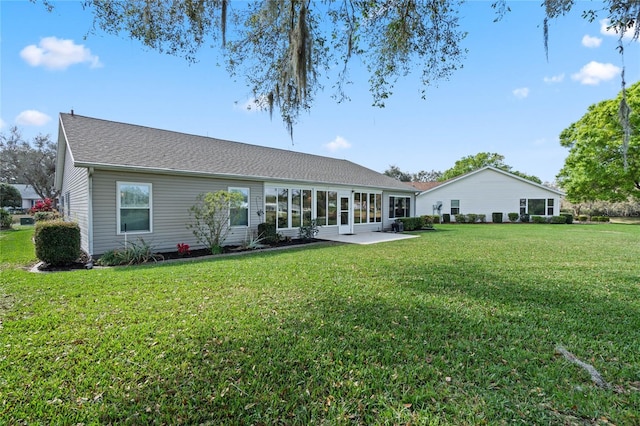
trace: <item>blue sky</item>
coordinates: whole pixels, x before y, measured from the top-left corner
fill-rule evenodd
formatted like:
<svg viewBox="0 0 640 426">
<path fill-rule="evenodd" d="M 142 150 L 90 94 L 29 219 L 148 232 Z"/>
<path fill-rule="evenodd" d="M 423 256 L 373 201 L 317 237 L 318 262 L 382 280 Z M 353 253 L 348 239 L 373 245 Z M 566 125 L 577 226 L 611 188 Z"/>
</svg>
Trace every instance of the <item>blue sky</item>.
<svg viewBox="0 0 640 426">
<path fill-rule="evenodd" d="M 28 139 L 40 133 L 57 138 L 58 113 L 71 111 L 87 116 L 339 158 L 343 158 L 381 172 L 396 164 L 402 171 L 447 170 L 460 158 L 482 152 L 495 152 L 505 156 L 505 162 L 515 170 L 552 182 L 563 164 L 568 152 L 557 143 L 560 132 L 581 117 L 590 105 L 616 96 L 620 90 L 620 70 L 624 62 L 617 51 L 617 34 L 607 34 L 601 22 L 589 23 L 581 18 L 581 10 L 598 6 L 597 2 L 578 2 L 570 16 L 550 22 L 548 62 L 544 50 L 542 24 L 544 15 L 539 1 L 508 2 L 512 10 L 498 23 L 488 1 L 470 1 L 459 11 L 463 28 L 469 33 L 462 45 L 469 50 L 463 67 L 448 80 L 428 89 L 426 101 L 420 98 L 419 72 L 399 82 L 384 109 L 373 107 L 366 76 L 356 67 L 350 76 L 356 82 L 347 90 L 352 101 L 336 105 L 329 90 L 318 94 L 310 114 L 304 114 L 295 128 L 293 142 L 276 112 L 271 120 L 268 113 L 244 108 L 252 95 L 242 80 L 232 81 L 223 68 L 216 66 L 220 58 L 211 50 L 201 50 L 198 64 L 188 64 L 185 60 L 152 51 L 127 38 L 103 34 L 87 34 L 92 25 L 92 16 L 75 1 L 59 1 L 51 14 L 39 3 L 0 1 L 1 54 L 0 73 L 0 125 L 3 133 L 16 124 Z M 640 80 L 640 43 L 624 42 L 627 86 Z"/>
</svg>

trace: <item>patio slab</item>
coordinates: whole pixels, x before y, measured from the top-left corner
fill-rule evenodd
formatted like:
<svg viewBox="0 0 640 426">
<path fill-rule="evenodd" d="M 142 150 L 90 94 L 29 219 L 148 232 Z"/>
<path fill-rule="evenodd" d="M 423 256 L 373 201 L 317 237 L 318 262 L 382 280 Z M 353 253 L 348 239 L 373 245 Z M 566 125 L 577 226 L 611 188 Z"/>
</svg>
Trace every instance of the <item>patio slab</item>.
<svg viewBox="0 0 640 426">
<path fill-rule="evenodd" d="M 315 237 L 318 239 L 329 241 L 353 244 L 365 245 L 414 238 L 419 237 L 416 235 L 388 232 L 362 232 L 364 233 L 352 234 L 346 234 L 321 237 Z"/>
</svg>

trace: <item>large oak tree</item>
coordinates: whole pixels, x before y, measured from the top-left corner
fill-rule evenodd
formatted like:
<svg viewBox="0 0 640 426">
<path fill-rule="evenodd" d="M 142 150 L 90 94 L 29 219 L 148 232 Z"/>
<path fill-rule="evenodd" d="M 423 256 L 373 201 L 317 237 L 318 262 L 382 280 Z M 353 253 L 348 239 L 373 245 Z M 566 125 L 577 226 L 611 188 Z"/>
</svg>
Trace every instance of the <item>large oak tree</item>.
<svg viewBox="0 0 640 426">
<path fill-rule="evenodd" d="M 621 94 L 615 99 L 607 100 L 590 106 L 587 112 L 582 118 L 565 129 L 560 136 L 560 142 L 562 146 L 569 148 L 569 153 L 558 176 L 558 182 L 566 192 L 568 200 L 575 203 L 600 200 L 609 201 L 624 201 L 631 197 L 640 199 L 640 81 L 627 89 L 626 97 L 629 108 L 629 138 L 625 141 L 625 128 L 619 119 Z"/>
<path fill-rule="evenodd" d="M 54 180 L 56 164 L 56 144 L 52 142 L 49 135 L 38 135 L 31 141 L 25 140 L 18 128 L 14 126 L 10 129 L 9 134 L 0 134 L 0 181 L 10 183 L 29 184 L 42 199 L 49 198 L 55 200 L 60 193 L 54 187 Z"/>
<path fill-rule="evenodd" d="M 82 5 L 94 15 L 94 27 L 106 32 L 133 38 L 158 51 L 185 57 L 188 61 L 196 61 L 201 47 L 220 46 L 227 67 L 232 76 L 244 77 L 259 106 L 272 112 L 277 109 L 290 133 L 301 112 L 311 108 L 316 94 L 328 84 L 332 86 L 338 101 L 348 99 L 345 88 L 350 82 L 349 69 L 354 57 L 367 68 L 374 106 L 384 106 L 387 98 L 392 95 L 396 81 L 412 72 L 419 73 L 423 86 L 423 98 L 426 88 L 450 77 L 464 62 L 466 50 L 461 46 L 467 32 L 459 25 L 458 12 L 464 0 L 261 0 L 237 2 L 226 0 L 109 0 L 84 0 Z M 584 19 L 608 19 L 610 26 L 622 35 L 631 32 L 638 40 L 640 26 L 633 24 L 640 20 L 640 3 L 636 0 L 603 0 L 603 8 L 583 11 Z M 544 45 L 548 43 L 548 21 L 573 11 L 575 0 L 540 0 L 546 14 L 543 21 Z M 507 0 L 495 0 L 491 5 L 496 11 L 496 20 L 509 11 Z M 54 0 L 30 0 L 44 3 L 50 10 L 56 6 Z"/>
</svg>

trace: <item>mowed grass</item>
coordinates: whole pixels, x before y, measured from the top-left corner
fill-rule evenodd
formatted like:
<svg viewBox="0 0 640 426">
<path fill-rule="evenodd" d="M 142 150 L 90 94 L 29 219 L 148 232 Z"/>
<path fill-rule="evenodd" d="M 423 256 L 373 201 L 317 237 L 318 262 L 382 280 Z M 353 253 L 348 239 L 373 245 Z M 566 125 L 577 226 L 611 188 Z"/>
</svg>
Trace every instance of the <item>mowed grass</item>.
<svg viewBox="0 0 640 426">
<path fill-rule="evenodd" d="M 35 275 L 19 268 L 10 253 L 26 263 L 34 257 L 21 246 L 30 244 L 30 230 L 13 231 L 11 239 L 2 233 L 0 366 L 0 424 L 301 424 L 422 424 L 437 425 L 515 424 L 572 425 L 597 424 L 640 425 L 640 227 L 625 225 L 504 225 L 443 225 L 414 239 L 364 246 L 330 244 L 192 262 Z M 613 387 L 605 390 L 594 385 L 587 371 L 554 352 L 559 344 L 596 369 Z"/>
</svg>

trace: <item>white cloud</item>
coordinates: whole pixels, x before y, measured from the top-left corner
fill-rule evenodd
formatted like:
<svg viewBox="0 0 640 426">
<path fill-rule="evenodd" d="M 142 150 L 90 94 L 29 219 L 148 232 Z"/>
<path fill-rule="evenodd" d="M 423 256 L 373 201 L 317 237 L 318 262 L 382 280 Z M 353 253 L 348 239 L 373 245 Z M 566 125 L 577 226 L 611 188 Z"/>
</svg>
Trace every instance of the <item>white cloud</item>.
<svg viewBox="0 0 640 426">
<path fill-rule="evenodd" d="M 337 136 L 334 140 L 324 145 L 325 148 L 330 151 L 333 152 L 344 149 L 347 149 L 351 147 L 351 145 L 347 140 L 340 136 Z"/>
<path fill-rule="evenodd" d="M 600 46 L 603 40 L 601 38 L 597 37 L 593 37 L 588 35 L 584 35 L 582 39 L 582 45 L 589 48 L 596 48 Z"/>
<path fill-rule="evenodd" d="M 546 83 L 559 83 L 563 81 L 565 76 L 565 74 L 563 73 L 561 74 L 549 77 L 544 77 L 543 81 Z"/>
<path fill-rule="evenodd" d="M 16 118 L 16 124 L 27 126 L 42 126 L 48 123 L 52 118 L 41 112 L 34 110 L 25 110 L 19 114 Z"/>
<path fill-rule="evenodd" d="M 518 88 L 514 90 L 512 92 L 515 97 L 521 99 L 528 97 L 529 93 L 529 88 L 523 87 L 525 88 Z"/>
<path fill-rule="evenodd" d="M 55 37 L 44 37 L 40 42 L 38 46 L 34 45 L 30 45 L 26 47 L 20 52 L 20 56 L 31 66 L 42 66 L 48 69 L 57 70 L 63 70 L 74 64 L 88 63 L 91 68 L 96 68 L 102 66 L 98 56 L 92 55 L 90 50 L 82 45 L 75 44 L 72 40 L 59 39 Z"/>
<path fill-rule="evenodd" d="M 619 67 L 609 63 L 601 63 L 592 61 L 581 68 L 579 72 L 572 75 L 571 78 L 585 85 L 598 85 L 600 82 L 610 80 L 620 74 L 621 70 Z"/>
<path fill-rule="evenodd" d="M 619 34 L 612 28 L 608 28 L 610 22 L 607 18 L 600 21 L 600 33 L 607 36 L 612 36 L 619 37 Z M 631 27 L 625 29 L 625 33 L 624 38 L 626 40 L 630 40 L 634 34 L 637 22 Z"/>
</svg>

